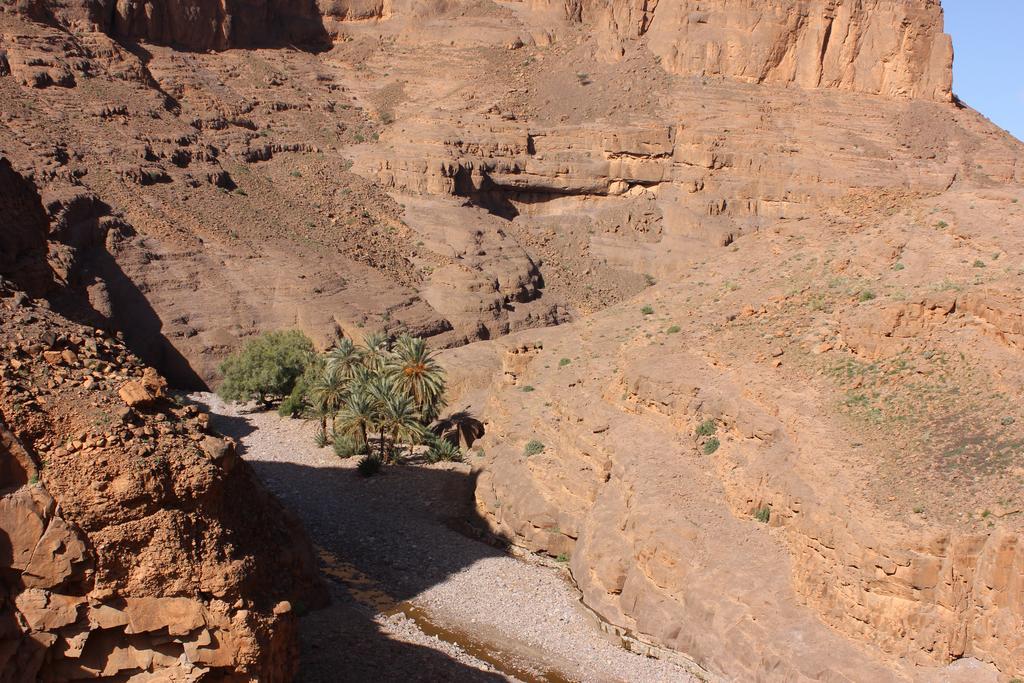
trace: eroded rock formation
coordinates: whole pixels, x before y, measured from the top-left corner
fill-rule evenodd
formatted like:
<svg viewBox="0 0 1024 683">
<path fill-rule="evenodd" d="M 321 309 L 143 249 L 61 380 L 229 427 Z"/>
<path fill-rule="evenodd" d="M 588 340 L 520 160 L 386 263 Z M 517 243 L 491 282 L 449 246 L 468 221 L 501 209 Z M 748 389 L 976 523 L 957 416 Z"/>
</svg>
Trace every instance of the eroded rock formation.
<svg viewBox="0 0 1024 683">
<path fill-rule="evenodd" d="M 594 27 L 608 54 L 616 59 L 625 53 L 624 41 L 643 38 L 664 69 L 679 75 L 710 77 L 722 76 L 748 82 L 816 88 L 834 88 L 894 97 L 950 101 L 952 85 L 952 41 L 942 30 L 942 10 L 938 0 L 775 0 L 753 4 L 744 0 L 654 0 L 565 1 L 565 15 Z"/>
<path fill-rule="evenodd" d="M 130 355 L 120 341 L 90 327 L 79 326 L 16 293 L 0 301 L 0 589 L 0 676 L 7 681 L 66 681 L 83 679 L 197 681 L 201 680 L 288 681 L 294 674 L 297 658 L 294 608 L 315 605 L 323 599 L 310 545 L 298 523 L 262 488 L 230 442 L 209 430 L 207 416 L 192 406 L 178 405 L 167 396 L 165 381 Z"/>
</svg>

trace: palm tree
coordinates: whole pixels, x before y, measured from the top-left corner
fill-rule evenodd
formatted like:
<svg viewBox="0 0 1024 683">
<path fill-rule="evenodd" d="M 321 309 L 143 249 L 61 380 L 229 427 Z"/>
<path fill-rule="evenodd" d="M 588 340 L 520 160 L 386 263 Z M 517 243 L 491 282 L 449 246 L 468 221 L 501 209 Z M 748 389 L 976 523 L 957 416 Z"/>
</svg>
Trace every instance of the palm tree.
<svg viewBox="0 0 1024 683">
<path fill-rule="evenodd" d="M 384 452 L 385 434 L 390 435 L 391 451 L 401 441 L 412 445 L 418 442 L 424 435 L 424 428 L 412 397 L 402 394 L 389 396 L 382 405 L 380 426 L 381 430 L 381 458 L 386 462 L 390 462 L 390 452 Z"/>
<path fill-rule="evenodd" d="M 352 392 L 345 404 L 336 416 L 335 429 L 338 433 L 361 439 L 363 444 L 369 447 L 368 434 L 371 429 L 375 427 L 380 418 L 379 404 L 370 395 L 365 387 L 357 386 Z"/>
<path fill-rule="evenodd" d="M 327 367 L 332 368 L 336 368 L 344 378 L 351 379 L 362 365 L 363 351 L 348 338 L 342 338 L 335 347 L 326 354 L 326 359 Z"/>
<path fill-rule="evenodd" d="M 371 373 L 378 373 L 382 371 L 386 364 L 390 355 L 389 341 L 387 336 L 382 332 L 374 332 L 367 336 L 364 342 L 366 348 L 363 350 L 362 363 Z"/>
<path fill-rule="evenodd" d="M 431 423 L 444 406 L 445 379 L 443 370 L 426 346 L 426 342 L 421 338 L 403 334 L 396 343 L 393 354 L 386 367 L 387 374 L 395 384 L 396 388 L 411 396 L 425 423 Z"/>
<path fill-rule="evenodd" d="M 334 417 L 344 404 L 348 394 L 348 382 L 337 365 L 328 364 L 315 379 L 310 389 L 310 397 L 320 416 L 322 428 L 326 434 L 326 418 L 330 417 L 333 425 Z"/>
</svg>

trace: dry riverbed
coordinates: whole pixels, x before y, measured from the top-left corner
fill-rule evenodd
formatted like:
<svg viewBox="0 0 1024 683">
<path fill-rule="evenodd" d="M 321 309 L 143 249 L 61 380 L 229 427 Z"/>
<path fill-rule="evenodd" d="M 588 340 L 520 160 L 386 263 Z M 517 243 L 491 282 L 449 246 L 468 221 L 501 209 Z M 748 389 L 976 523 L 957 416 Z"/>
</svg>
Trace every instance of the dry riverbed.
<svg viewBox="0 0 1024 683">
<path fill-rule="evenodd" d="M 366 480 L 355 474 L 355 459 L 341 460 L 329 448 L 319 449 L 313 443 L 314 425 L 268 413 L 247 413 L 206 393 L 191 398 L 207 407 L 218 430 L 239 440 L 246 458 L 269 488 L 301 519 L 320 551 L 323 570 L 331 586 L 332 606 L 303 616 L 301 682 L 387 680 L 426 681 L 696 681 L 679 665 L 630 653 L 583 608 L 564 570 L 529 558 L 517 559 L 460 531 L 474 516 L 472 497 L 474 477 L 469 464 L 408 464 L 387 468 L 383 474 Z"/>
</svg>

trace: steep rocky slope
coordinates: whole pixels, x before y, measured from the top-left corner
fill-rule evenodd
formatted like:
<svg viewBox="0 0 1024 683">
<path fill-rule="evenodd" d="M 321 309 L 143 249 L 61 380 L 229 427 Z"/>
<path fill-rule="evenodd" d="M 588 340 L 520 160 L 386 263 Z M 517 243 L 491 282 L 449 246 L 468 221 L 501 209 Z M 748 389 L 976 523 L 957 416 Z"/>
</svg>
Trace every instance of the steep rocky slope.
<svg viewBox="0 0 1024 683">
<path fill-rule="evenodd" d="M 313 606 L 323 599 L 310 545 L 298 523 L 265 491 L 235 451 L 235 445 L 209 429 L 207 415 L 170 399 L 165 381 L 151 368 L 142 366 L 119 339 L 58 314 L 44 299 L 32 303 L 20 287 L 45 289 L 50 272 L 46 263 L 47 218 L 33 187 L 3 163 L 0 167 L 4 180 L 3 264 L 0 277 L 0 586 L 3 626 L 0 636 L 0 677 L 13 681 L 63 681 L 102 677 L 108 680 L 290 680 L 295 671 L 297 640 L 292 603 Z M 68 306 L 71 297 L 52 299 Z"/>
</svg>

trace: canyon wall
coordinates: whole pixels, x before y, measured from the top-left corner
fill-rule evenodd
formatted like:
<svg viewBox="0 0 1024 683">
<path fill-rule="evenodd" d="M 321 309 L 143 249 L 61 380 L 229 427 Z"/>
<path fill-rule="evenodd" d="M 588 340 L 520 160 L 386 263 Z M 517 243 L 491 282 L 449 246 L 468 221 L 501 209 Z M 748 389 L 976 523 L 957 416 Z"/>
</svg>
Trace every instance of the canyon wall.
<svg viewBox="0 0 1024 683">
<path fill-rule="evenodd" d="M 709 77 L 723 76 L 749 82 L 799 86 L 805 88 L 833 88 L 893 97 L 947 101 L 951 99 L 953 49 L 950 37 L 943 33 L 943 13 L 938 0 L 774 0 L 754 3 L 744 0 L 565 0 L 566 17 L 596 27 L 606 54 L 614 58 L 622 55 L 627 41 L 643 38 L 668 72 L 681 75 Z"/>
</svg>

